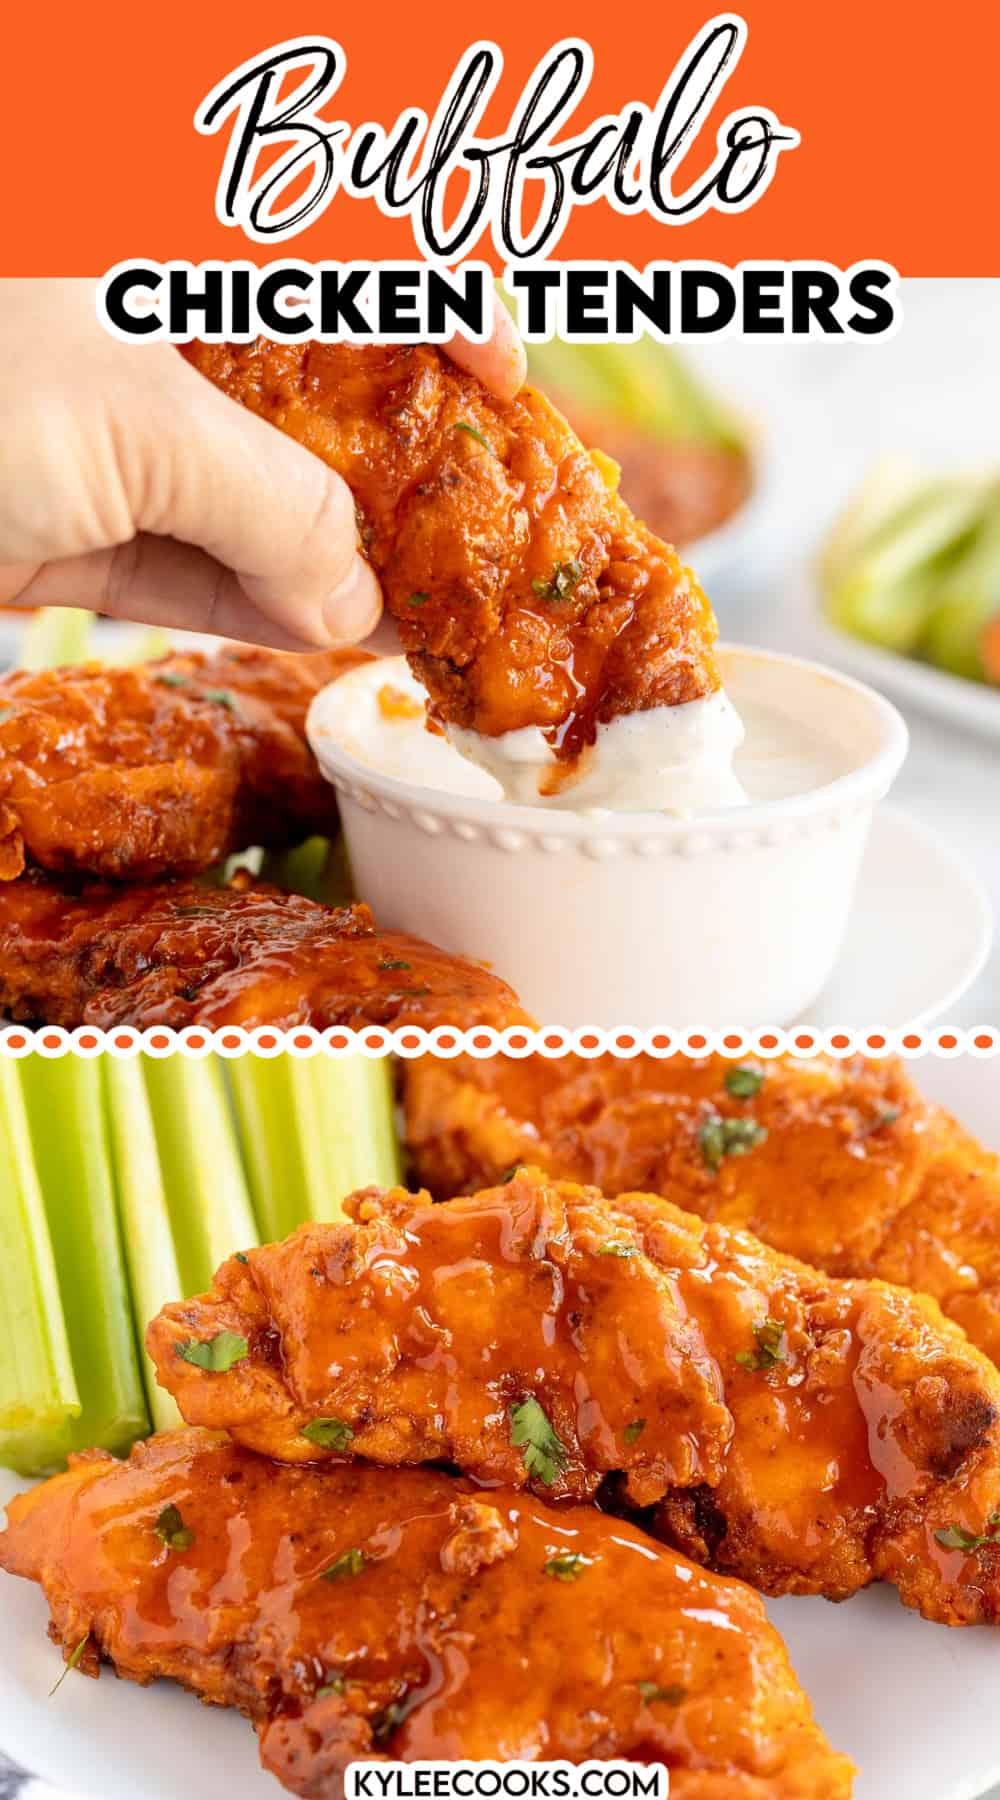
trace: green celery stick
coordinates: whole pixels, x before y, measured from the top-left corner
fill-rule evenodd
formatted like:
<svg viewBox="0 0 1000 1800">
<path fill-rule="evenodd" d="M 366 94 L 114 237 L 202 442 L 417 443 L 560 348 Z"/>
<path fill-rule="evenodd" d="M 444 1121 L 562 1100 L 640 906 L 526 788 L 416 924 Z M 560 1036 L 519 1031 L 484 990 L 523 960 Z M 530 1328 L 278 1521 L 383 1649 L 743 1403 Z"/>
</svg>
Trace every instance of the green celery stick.
<svg viewBox="0 0 1000 1800">
<path fill-rule="evenodd" d="M 150 628 L 135 636 L 130 635 L 118 643 L 113 654 L 102 656 L 105 662 L 121 666 L 131 666 L 154 660 L 170 653 L 174 646 L 170 633 L 156 628 Z"/>
<path fill-rule="evenodd" d="M 357 897 L 344 834 L 342 832 L 330 842 L 326 863 L 315 896 L 318 901 L 330 907 L 342 907 L 351 904 Z"/>
<path fill-rule="evenodd" d="M 937 587 L 980 523 L 983 512 L 982 484 L 949 478 L 921 485 L 881 521 L 855 557 L 844 559 L 826 592 L 826 610 L 839 626 L 885 647 L 902 652 L 915 651 L 933 610 Z"/>
<path fill-rule="evenodd" d="M 162 1059 L 143 1057 L 144 1076 L 151 1108 L 163 1184 L 184 1297 L 207 1287 L 217 1267 L 234 1252 L 257 1245 L 258 1237 L 219 1058 L 196 1061 L 176 1053 Z"/>
<path fill-rule="evenodd" d="M 166 1303 L 184 1297 L 161 1172 L 155 1131 L 141 1061 L 101 1057 L 104 1095 L 122 1231 L 143 1376 L 150 1415 L 156 1430 L 167 1430 L 182 1422 L 174 1401 L 156 1382 L 154 1365 L 146 1353 L 143 1340 L 146 1326 Z"/>
<path fill-rule="evenodd" d="M 357 1059 L 366 1062 L 367 1074 L 363 1077 L 369 1096 L 366 1112 L 371 1150 L 371 1165 L 375 1172 L 369 1179 L 380 1186 L 396 1186 L 402 1182 L 402 1164 L 399 1133 L 397 1129 L 395 1067 L 391 1057 L 383 1057 L 376 1060 Z"/>
<path fill-rule="evenodd" d="M 557 404 L 578 406 L 586 424 L 609 414 L 614 415 L 622 411 L 626 398 L 622 391 L 614 363 L 602 354 L 603 346 L 572 345 L 557 338 L 544 343 L 531 344 L 528 349 L 529 379 L 547 394 L 550 389 Z"/>
<path fill-rule="evenodd" d="M 94 619 L 93 613 L 70 607 L 42 608 L 34 614 L 23 633 L 17 666 L 30 670 L 40 670 L 85 661 L 88 654 Z"/>
<path fill-rule="evenodd" d="M 306 1063 L 284 1053 L 270 1060 L 246 1054 L 227 1063 L 226 1070 L 232 1091 L 251 1196 L 261 1237 L 266 1241 L 279 1241 L 312 1215 L 307 1198 L 321 1189 L 325 1169 L 315 1134 L 311 1098 L 303 1113 L 307 1085 Z"/>
<path fill-rule="evenodd" d="M 891 519 L 899 513 L 926 486 L 926 478 L 905 457 L 882 457 L 873 467 L 860 487 L 843 508 L 828 532 L 817 561 L 817 570 L 824 585 L 830 587 L 846 573 Z"/>
<path fill-rule="evenodd" d="M 544 390 L 551 388 L 557 401 L 578 406 L 586 427 L 595 427 L 604 419 L 617 421 L 662 442 L 712 445 L 737 452 L 746 448 L 746 435 L 733 411 L 702 382 L 685 359 L 671 347 L 644 337 L 633 344 L 570 345 L 558 340 L 528 347 L 530 376 Z"/>
<path fill-rule="evenodd" d="M 664 442 L 707 445 L 738 451 L 745 448 L 745 434 L 735 415 L 694 372 L 689 361 L 673 348 L 643 337 L 637 343 L 594 347 L 598 354 L 613 356 L 619 366 L 625 412 L 636 426 Z"/>
<path fill-rule="evenodd" d="M 279 1240 L 304 1221 L 337 1218 L 344 1196 L 366 1185 L 392 1186 L 400 1179 L 390 1059 L 370 1060 L 359 1055 L 337 1060 L 320 1056 L 304 1060 L 286 1055 L 267 1060 L 248 1055 L 227 1064 L 259 1227 L 264 1238 Z"/>
<path fill-rule="evenodd" d="M 950 673 L 979 681 L 988 679 L 982 652 L 983 631 L 1000 613 L 1000 485 L 991 494 L 990 505 L 979 532 L 942 579 L 935 594 L 934 608 L 919 648 L 927 660 Z"/>
<path fill-rule="evenodd" d="M 122 1453 L 150 1427 L 140 1372 L 107 1134 L 99 1063 L 69 1054 L 53 1061 L 32 1055 L 18 1064 L 39 1182 L 47 1214 L 81 1409 L 72 1431 L 73 1448 L 99 1447 Z"/>
<path fill-rule="evenodd" d="M 260 871 L 261 878 L 287 891 L 297 893 L 318 901 L 324 901 L 326 870 L 331 847 L 328 838 L 313 836 L 288 850 L 265 853 Z"/>
<path fill-rule="evenodd" d="M 400 1181 L 399 1160 L 393 1110 L 392 1068 L 389 1058 L 370 1059 L 358 1053 L 338 1060 L 319 1056 L 299 1065 L 308 1072 L 304 1085 L 311 1090 L 312 1124 L 324 1163 L 322 1192 L 309 1196 L 309 1218 L 332 1219 L 340 1216 L 342 1200 L 356 1189 L 370 1185 L 391 1186 Z"/>
<path fill-rule="evenodd" d="M 81 1409 L 62 1308 L 62 1300 L 45 1210 L 37 1177 L 17 1064 L 0 1060 L 0 1463 L 30 1477 L 50 1473 L 62 1463 L 72 1446 L 72 1424 Z"/>
</svg>

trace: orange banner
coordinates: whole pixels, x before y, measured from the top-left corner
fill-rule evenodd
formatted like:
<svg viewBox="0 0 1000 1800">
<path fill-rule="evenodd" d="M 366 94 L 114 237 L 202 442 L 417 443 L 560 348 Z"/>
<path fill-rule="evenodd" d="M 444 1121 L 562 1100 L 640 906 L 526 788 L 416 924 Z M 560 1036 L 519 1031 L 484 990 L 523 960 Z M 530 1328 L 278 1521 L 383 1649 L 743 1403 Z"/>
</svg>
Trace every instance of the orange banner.
<svg viewBox="0 0 1000 1800">
<path fill-rule="evenodd" d="M 282 253 L 313 260 L 413 257 L 411 220 L 383 216 L 373 200 L 337 193 L 301 234 L 279 244 L 256 243 L 216 218 L 216 192 L 228 133 L 198 134 L 193 117 L 208 93 L 242 62 L 299 35 L 335 38 L 347 57 L 346 75 L 325 114 L 355 127 L 370 119 L 390 129 L 403 109 L 417 104 L 432 115 L 463 52 L 478 38 L 491 37 L 503 53 L 504 69 L 482 124 L 490 134 L 505 133 L 516 102 L 538 61 L 560 39 L 582 35 L 595 51 L 594 80 L 573 114 L 572 133 L 636 100 L 652 108 L 679 57 L 714 9 L 682 0 L 669 8 L 597 6 L 593 0 L 513 0 L 490 16 L 451 1 L 424 8 L 394 3 L 350 9 L 244 0 L 237 9 L 183 3 L 168 9 L 119 5 L 61 9 L 56 22 L 18 7 L 5 24 L 4 132 L 7 174 L 3 274 L 95 274 L 126 257 L 269 260 Z M 878 257 L 910 275 L 986 275 L 1000 271 L 1000 240 L 987 223 L 986 190 L 995 155 L 995 88 L 1000 16 L 989 0 L 968 0 L 960 9 L 916 9 L 900 0 L 853 0 L 825 9 L 795 0 L 749 0 L 742 9 L 749 41 L 683 161 L 688 180 L 711 162 L 717 128 L 733 110 L 768 111 L 802 140 L 778 156 L 770 185 L 744 212 L 712 211 L 674 226 L 645 211 L 618 212 L 603 200 L 575 210 L 553 254 L 561 258 L 652 259 L 821 259 L 841 265 Z M 472 254 L 502 260 L 485 240 Z"/>
</svg>

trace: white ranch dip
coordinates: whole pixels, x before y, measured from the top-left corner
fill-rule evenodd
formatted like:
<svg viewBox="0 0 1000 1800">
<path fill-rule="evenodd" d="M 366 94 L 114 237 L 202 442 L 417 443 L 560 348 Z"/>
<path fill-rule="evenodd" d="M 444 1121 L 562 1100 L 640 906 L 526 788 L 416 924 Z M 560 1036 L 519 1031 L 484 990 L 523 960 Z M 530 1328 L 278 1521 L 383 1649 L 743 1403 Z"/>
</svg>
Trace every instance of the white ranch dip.
<svg viewBox="0 0 1000 1800">
<path fill-rule="evenodd" d="M 401 656 L 360 665 L 335 682 L 313 703 L 309 723 L 310 740 L 331 739 L 361 765 L 419 788 L 582 813 L 652 811 L 686 817 L 809 791 L 834 779 L 851 765 L 848 754 L 803 721 L 766 704 L 757 695 L 736 696 L 738 711 L 724 690 L 698 701 L 623 716 L 599 728 L 596 744 L 586 755 L 576 778 L 551 796 L 538 793 L 539 771 L 556 763 L 540 731 L 534 728 L 493 739 L 455 728 L 446 736 L 426 728 L 423 690 Z"/>
</svg>

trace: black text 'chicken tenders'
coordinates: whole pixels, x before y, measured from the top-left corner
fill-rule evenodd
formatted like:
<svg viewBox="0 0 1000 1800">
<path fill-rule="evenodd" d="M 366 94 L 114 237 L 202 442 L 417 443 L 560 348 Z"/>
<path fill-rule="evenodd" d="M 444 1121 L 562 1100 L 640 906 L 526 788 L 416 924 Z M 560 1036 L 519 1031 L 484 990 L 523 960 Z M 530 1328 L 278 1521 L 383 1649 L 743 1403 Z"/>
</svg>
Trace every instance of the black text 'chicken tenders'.
<svg viewBox="0 0 1000 1800">
<path fill-rule="evenodd" d="M 40 672 L 15 670 L 0 678 L 0 881 L 18 876 L 27 864 L 116 880 L 149 880 L 165 874 L 195 873 L 250 845 L 281 848 L 314 834 L 331 836 L 336 824 L 336 802 L 305 741 L 305 717 L 314 693 L 363 660 L 367 653 L 350 649 L 302 655 L 232 647 L 212 655 L 176 654 L 157 662 L 125 667 L 90 663 Z"/>
<path fill-rule="evenodd" d="M 164 1308 L 146 1337 L 160 1379 L 191 1423 L 227 1428 L 246 1445 L 291 1462 L 317 1457 L 317 1420 L 335 1430 L 335 1449 L 388 1464 L 446 1460 L 482 1481 L 525 1485 L 556 1498 L 588 1499 L 606 1482 L 623 1506 L 651 1507 L 655 1532 L 706 1565 L 745 1578 L 769 1593 L 822 1593 L 840 1600 L 875 1579 L 885 1579 L 926 1616 L 955 1624 L 1000 1620 L 1000 1374 L 930 1300 L 878 1282 L 839 1282 L 769 1250 L 747 1234 L 709 1225 L 650 1195 L 617 1200 L 528 1171 L 496 1190 L 435 1206 L 424 1196 L 368 1191 L 346 1203 L 351 1223 L 305 1226 L 285 1241 L 226 1261 L 210 1294 Z M 197 1347 L 223 1335 L 230 1351 L 225 1372 L 210 1370 Z"/>
<path fill-rule="evenodd" d="M 132 1681 L 173 1678 L 211 1703 L 239 1707 L 257 1727 L 263 1762 L 292 1792 L 316 1800 L 336 1800 L 350 1761 L 628 1759 L 669 1765 L 671 1795 L 686 1800 L 848 1800 L 852 1770 L 820 1734 L 759 1599 L 740 1584 L 709 1576 L 632 1528 L 586 1507 L 555 1512 L 531 1497 L 502 1489 L 483 1493 L 438 1471 L 277 1467 L 208 1432 L 180 1431 L 141 1444 L 123 1465 L 98 1452 L 74 1459 L 69 1471 L 10 1503 L 10 1526 L 0 1537 L 0 1567 L 41 1583 L 51 1608 L 53 1637 L 87 1674 L 97 1674 L 102 1659 Z"/>
</svg>

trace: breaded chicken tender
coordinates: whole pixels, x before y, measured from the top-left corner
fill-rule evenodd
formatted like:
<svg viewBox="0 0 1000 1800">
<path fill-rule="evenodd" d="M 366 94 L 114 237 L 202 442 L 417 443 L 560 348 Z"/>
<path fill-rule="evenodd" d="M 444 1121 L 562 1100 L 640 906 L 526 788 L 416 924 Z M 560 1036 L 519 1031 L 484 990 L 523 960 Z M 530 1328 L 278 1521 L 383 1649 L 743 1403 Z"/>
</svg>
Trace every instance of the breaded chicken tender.
<svg viewBox="0 0 1000 1800">
<path fill-rule="evenodd" d="M 840 1277 L 877 1277 L 929 1293 L 993 1360 L 1000 1364 L 1000 1170 L 996 1156 L 976 1143 L 944 1110 L 922 1099 L 900 1060 L 889 1058 L 736 1060 L 735 1058 L 640 1057 L 423 1060 L 405 1065 L 406 1134 L 415 1178 L 441 1197 L 489 1185 L 517 1161 L 536 1163 L 556 1177 L 598 1185 L 609 1196 L 635 1189 L 655 1191 L 706 1219 L 744 1227 L 772 1246 Z"/>
<path fill-rule="evenodd" d="M 365 904 L 333 909 L 240 874 L 226 887 L 209 887 L 186 881 L 108 888 L 94 883 L 74 892 L 36 875 L 0 887 L 0 1009 L 15 1019 L 67 1026 L 255 1027 L 402 1025 L 501 1025 L 525 1019 L 511 990 L 483 967 L 404 934 L 379 931 Z"/>
<path fill-rule="evenodd" d="M 278 1467 L 208 1432 L 178 1431 L 137 1446 L 126 1464 L 97 1451 L 73 1459 L 69 1470 L 13 1501 L 0 1543 L 0 1566 L 42 1585 L 52 1613 L 51 1634 L 85 1674 L 98 1675 L 102 1660 L 134 1682 L 170 1677 L 212 1704 L 239 1707 L 257 1727 L 263 1764 L 292 1792 L 313 1800 L 339 1800 L 350 1761 L 625 1759 L 669 1765 L 671 1793 L 680 1800 L 848 1800 L 852 1768 L 824 1740 L 759 1600 L 743 1585 L 706 1574 L 629 1526 L 582 1507 L 555 1512 L 534 1498 L 502 1489 L 483 1493 L 438 1471 Z"/>
<path fill-rule="evenodd" d="M 252 844 L 277 849 L 337 829 L 335 793 L 323 779 L 305 739 L 305 717 L 314 693 L 368 656 L 356 649 L 297 655 L 231 646 L 211 656 L 188 652 L 137 666 L 113 666 L 94 663 L 42 671 L 13 670 L 0 678 L 0 881 L 17 877 L 27 865 L 124 881 L 150 880 L 167 874 L 193 874 Z"/>
<path fill-rule="evenodd" d="M 146 1335 L 158 1377 L 190 1423 L 226 1429 L 247 1446 L 294 1463 L 325 1453 L 320 1422 L 337 1431 L 327 1450 L 392 1465 L 446 1460 L 481 1482 L 528 1486 L 555 1499 L 601 1499 L 649 1511 L 653 1531 L 704 1565 L 742 1577 L 769 1594 L 819 1593 L 839 1600 L 881 1578 L 928 1617 L 954 1624 L 1000 1621 L 1000 1374 L 929 1299 L 877 1282 L 840 1282 L 775 1253 L 746 1233 L 705 1223 L 652 1195 L 616 1199 L 527 1170 L 493 1190 L 435 1206 L 427 1196 L 369 1190 L 347 1201 L 348 1223 L 305 1225 L 284 1241 L 224 1262 L 209 1293 L 165 1307 Z M 221 1340 L 229 1352 L 224 1370 L 208 1346 Z"/>
<path fill-rule="evenodd" d="M 184 354 L 224 391 L 311 449 L 343 477 L 356 497 L 362 544 L 380 580 L 414 671 L 430 692 L 435 718 L 492 737 L 531 726 L 542 729 L 556 755 L 569 766 L 594 739 L 597 726 L 623 714 L 705 698 L 721 685 L 712 647 L 718 632 L 709 602 L 673 551 L 636 520 L 615 490 L 615 465 L 585 449 L 563 417 L 537 390 L 527 387 L 512 401 L 499 400 L 432 347 L 281 344 L 262 339 L 248 345 L 190 345 Z"/>
</svg>

